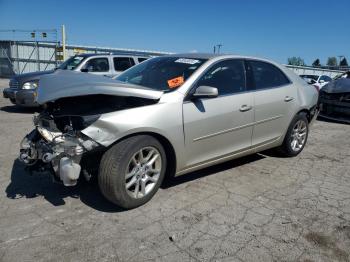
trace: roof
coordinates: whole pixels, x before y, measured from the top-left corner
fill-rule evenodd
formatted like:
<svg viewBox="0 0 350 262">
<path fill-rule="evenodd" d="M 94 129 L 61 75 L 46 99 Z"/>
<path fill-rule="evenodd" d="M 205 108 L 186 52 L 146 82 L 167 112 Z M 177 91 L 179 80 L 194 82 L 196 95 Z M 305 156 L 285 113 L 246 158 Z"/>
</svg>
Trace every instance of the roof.
<svg viewBox="0 0 350 262">
<path fill-rule="evenodd" d="M 197 59 L 211 59 L 217 57 L 224 56 L 223 54 L 205 53 L 175 53 L 177 54 L 172 54 L 168 56 L 181 57 L 183 57 Z"/>
<path fill-rule="evenodd" d="M 259 60 L 273 62 L 267 59 L 250 56 L 245 56 L 233 54 L 223 54 L 205 53 L 179 53 L 177 54 L 172 54 L 167 56 L 184 57 L 184 58 L 201 59 L 208 59 L 208 60 L 216 58 L 228 58 L 247 59 L 255 59 Z"/>
<path fill-rule="evenodd" d="M 146 54 L 142 55 L 136 54 L 129 54 L 131 55 L 125 54 L 119 54 L 111 52 L 112 53 L 85 53 L 75 54 L 78 56 L 88 57 L 97 56 L 104 56 L 108 55 L 119 56 L 135 56 L 140 57 L 138 56 L 142 57 L 144 56 L 145 57 L 150 56 Z"/>
</svg>

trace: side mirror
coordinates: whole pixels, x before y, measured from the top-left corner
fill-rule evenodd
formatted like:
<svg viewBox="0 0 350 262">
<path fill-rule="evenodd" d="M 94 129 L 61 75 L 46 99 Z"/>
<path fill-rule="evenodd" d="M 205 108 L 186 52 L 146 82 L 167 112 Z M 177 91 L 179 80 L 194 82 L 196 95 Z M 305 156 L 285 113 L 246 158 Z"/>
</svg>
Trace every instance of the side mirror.
<svg viewBox="0 0 350 262">
<path fill-rule="evenodd" d="M 214 87 L 208 86 L 198 86 L 192 96 L 194 98 L 214 98 L 218 96 L 218 89 Z"/>
</svg>

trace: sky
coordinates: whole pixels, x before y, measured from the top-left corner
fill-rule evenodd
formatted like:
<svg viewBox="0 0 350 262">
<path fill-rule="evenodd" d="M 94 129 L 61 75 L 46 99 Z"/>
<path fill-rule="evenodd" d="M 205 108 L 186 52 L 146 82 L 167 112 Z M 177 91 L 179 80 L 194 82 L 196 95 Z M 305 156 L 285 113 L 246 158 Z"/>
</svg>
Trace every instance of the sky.
<svg viewBox="0 0 350 262">
<path fill-rule="evenodd" d="M 310 64 L 318 57 L 324 65 L 328 57 L 343 55 L 350 61 L 350 22 L 349 18 L 350 0 L 327 1 L 299 0 L 219 0 L 215 1 L 201 0 L 147 0 L 110 1 L 104 0 L 95 1 L 87 0 L 62 0 L 58 1 L 52 0 L 0 0 L 0 30 L 13 29 L 29 30 L 42 29 L 59 29 L 62 24 L 66 26 L 68 44 L 141 49 L 174 52 L 213 52 L 213 45 L 222 44 L 222 53 L 258 56 L 271 59 L 281 63 L 286 63 L 288 57 L 299 56 L 304 59 L 306 63 Z M 10 33 L 0 32 L 0 39 L 14 38 L 29 40 L 29 33 Z"/>
</svg>

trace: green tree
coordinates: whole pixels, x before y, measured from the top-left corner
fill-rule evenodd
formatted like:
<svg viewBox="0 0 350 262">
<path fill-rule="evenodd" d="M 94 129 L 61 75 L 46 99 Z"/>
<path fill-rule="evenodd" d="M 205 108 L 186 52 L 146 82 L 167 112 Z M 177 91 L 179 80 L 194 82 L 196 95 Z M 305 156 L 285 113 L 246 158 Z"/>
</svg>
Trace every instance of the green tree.
<svg viewBox="0 0 350 262">
<path fill-rule="evenodd" d="M 338 65 L 338 62 L 336 57 L 328 57 L 327 64 L 327 66 L 334 67 Z"/>
<path fill-rule="evenodd" d="M 345 57 L 340 61 L 340 64 L 338 64 L 342 67 L 348 67 L 348 63 Z"/>
<path fill-rule="evenodd" d="M 313 67 L 320 67 L 321 65 L 320 60 L 317 58 L 312 64 Z"/>
<path fill-rule="evenodd" d="M 288 58 L 288 65 L 300 66 L 304 66 L 305 64 L 304 60 L 300 57 L 292 57 Z"/>
</svg>

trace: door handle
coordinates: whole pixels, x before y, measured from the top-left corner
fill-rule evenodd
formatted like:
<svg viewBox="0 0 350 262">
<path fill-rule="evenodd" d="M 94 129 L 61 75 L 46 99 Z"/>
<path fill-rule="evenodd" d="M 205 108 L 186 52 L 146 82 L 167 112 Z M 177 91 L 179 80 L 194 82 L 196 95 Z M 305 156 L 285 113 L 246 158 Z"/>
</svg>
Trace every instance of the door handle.
<svg viewBox="0 0 350 262">
<path fill-rule="evenodd" d="M 242 105 L 239 110 L 242 112 L 244 112 L 248 111 L 252 109 L 252 106 L 244 105 Z"/>
<path fill-rule="evenodd" d="M 288 96 L 286 96 L 284 100 L 285 102 L 289 102 L 293 100 L 295 98 Z"/>
</svg>

